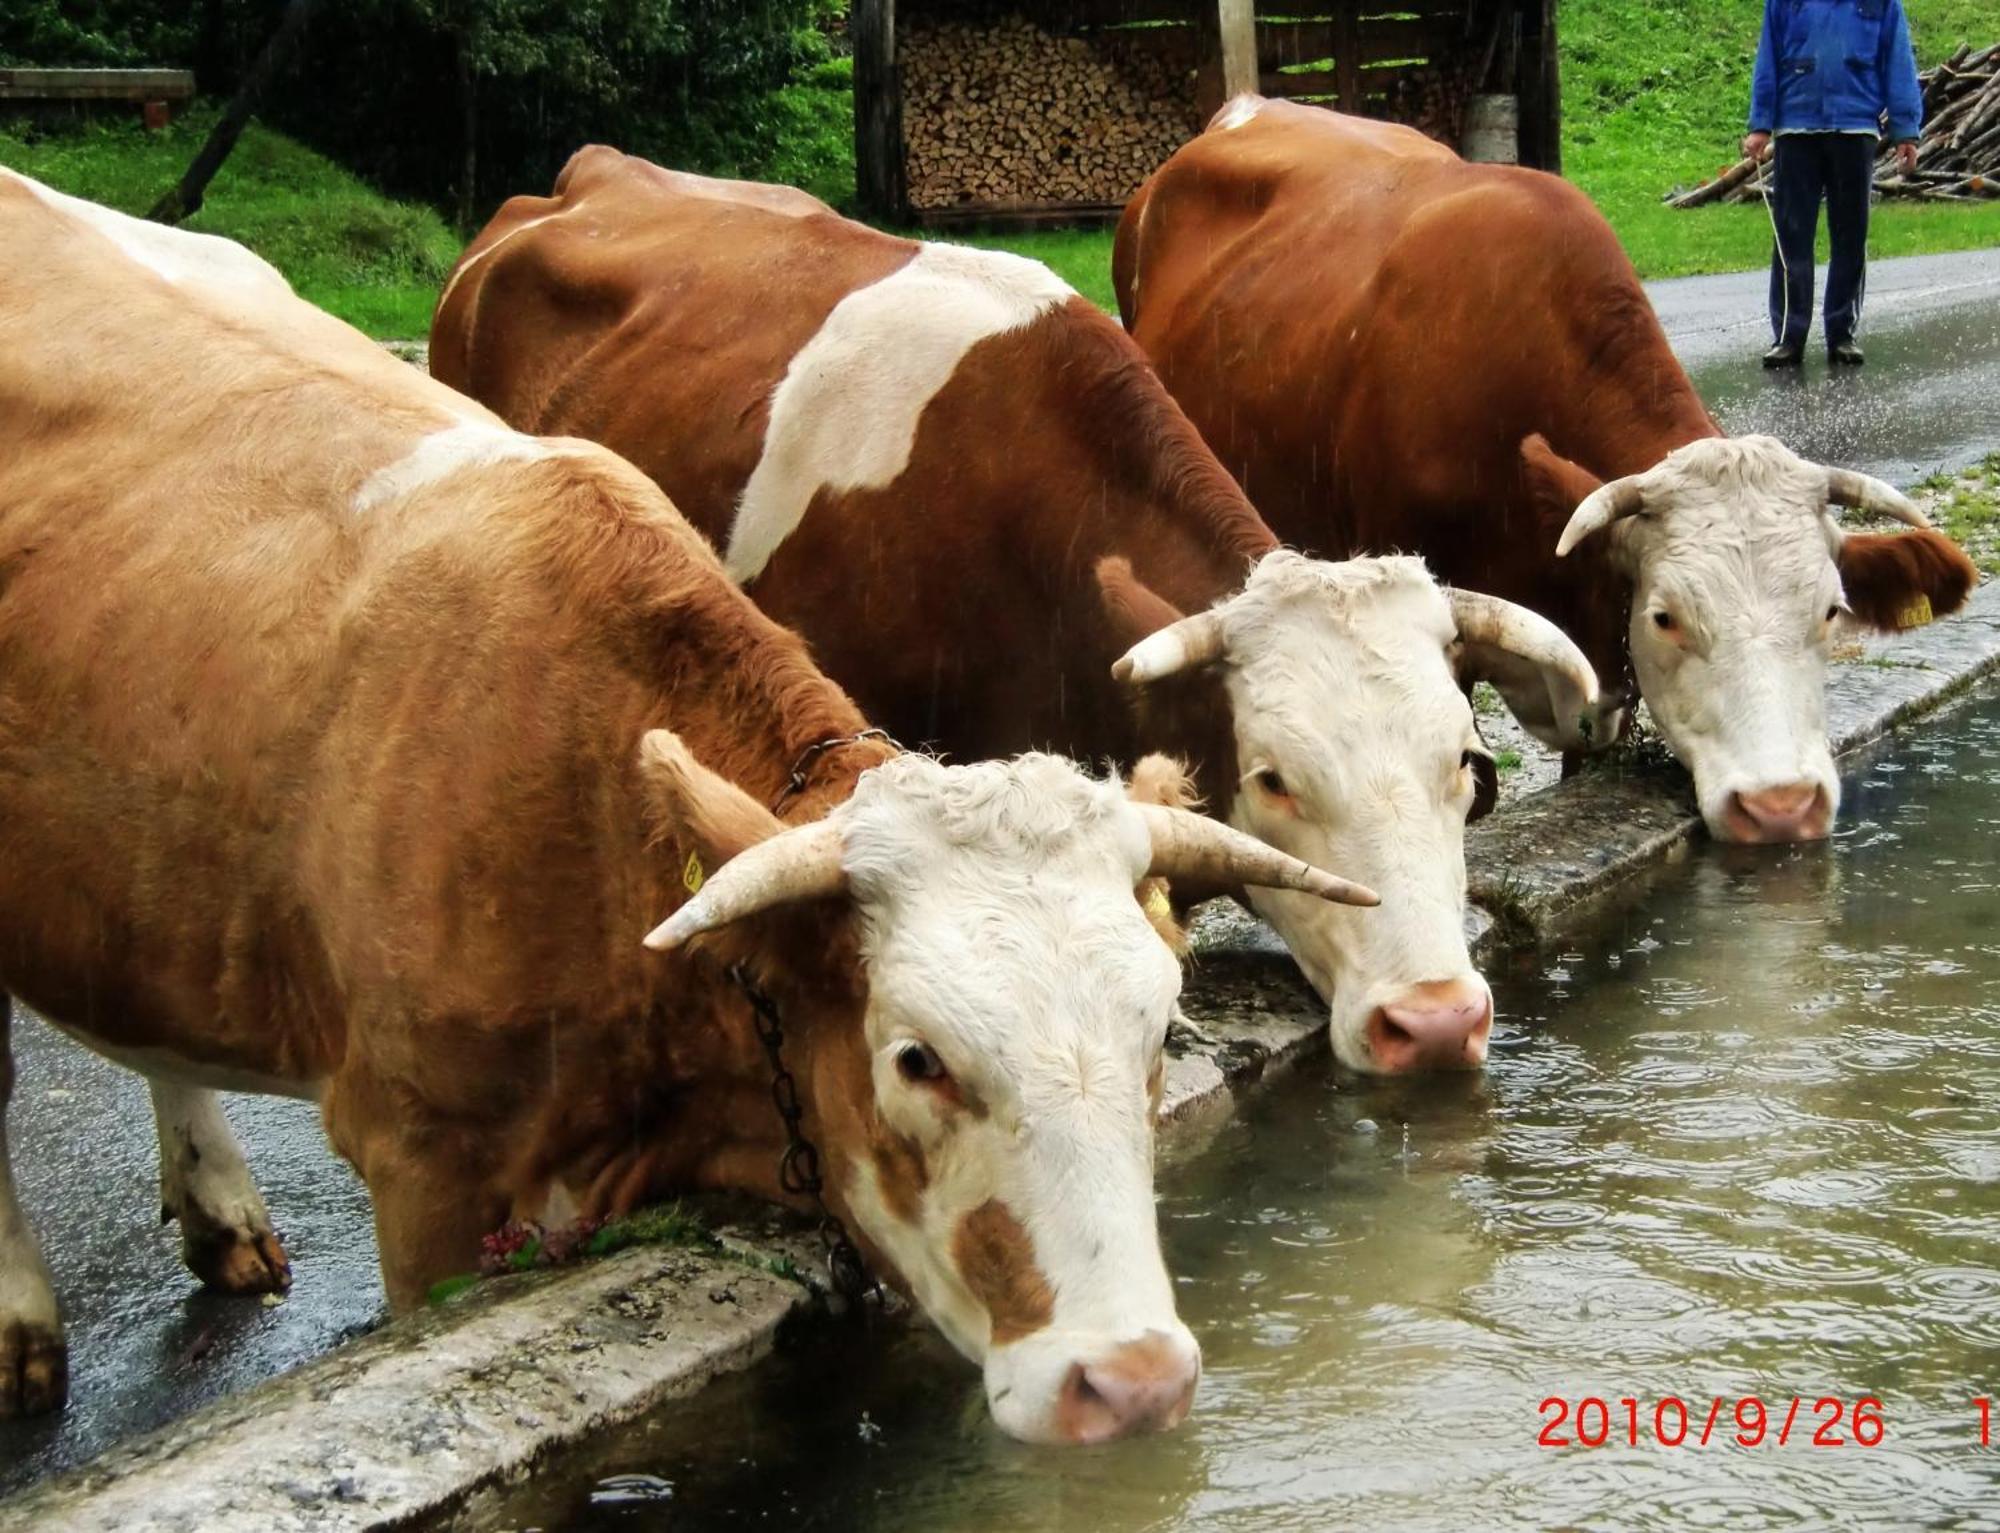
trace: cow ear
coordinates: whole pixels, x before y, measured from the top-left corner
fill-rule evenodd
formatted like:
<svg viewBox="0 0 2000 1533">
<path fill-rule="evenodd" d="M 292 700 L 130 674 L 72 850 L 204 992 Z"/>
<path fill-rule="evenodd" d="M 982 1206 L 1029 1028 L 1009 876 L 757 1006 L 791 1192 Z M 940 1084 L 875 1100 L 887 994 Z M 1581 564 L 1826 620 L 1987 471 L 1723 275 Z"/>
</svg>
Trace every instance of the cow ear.
<svg viewBox="0 0 2000 1533">
<path fill-rule="evenodd" d="M 1107 556 L 1096 563 L 1095 574 L 1116 650 L 1121 654 L 1152 634 L 1181 620 L 1184 614 L 1138 579 L 1127 559 L 1121 556 Z"/>
<path fill-rule="evenodd" d="M 1134 802 L 1195 811 L 1200 805 L 1200 796 L 1186 763 L 1155 752 L 1140 759 L 1134 766 L 1127 784 L 1127 797 Z M 1188 937 L 1185 921 L 1189 905 L 1175 899 L 1175 892 L 1165 879 L 1148 875 L 1135 888 L 1135 893 L 1152 927 L 1178 959 L 1187 955 Z"/>
<path fill-rule="evenodd" d="M 1552 549 L 1579 505 L 1605 483 L 1581 465 L 1557 453 L 1541 433 L 1531 433 L 1522 439 L 1519 450 L 1524 486 Z"/>
<path fill-rule="evenodd" d="M 641 741 L 640 769 L 655 842 L 695 861 L 685 869 L 684 882 L 696 884 L 746 848 L 773 835 L 784 827 L 777 817 L 733 783 L 701 764 L 681 739 L 669 730 L 650 730 Z"/>
<path fill-rule="evenodd" d="M 1932 529 L 1885 534 L 1847 534 L 1842 540 L 1838 556 L 1838 567 L 1847 605 L 1860 621 L 1880 631 L 1893 632 L 1920 626 L 1960 609 L 1977 581 L 1976 567 L 1952 539 Z"/>
</svg>

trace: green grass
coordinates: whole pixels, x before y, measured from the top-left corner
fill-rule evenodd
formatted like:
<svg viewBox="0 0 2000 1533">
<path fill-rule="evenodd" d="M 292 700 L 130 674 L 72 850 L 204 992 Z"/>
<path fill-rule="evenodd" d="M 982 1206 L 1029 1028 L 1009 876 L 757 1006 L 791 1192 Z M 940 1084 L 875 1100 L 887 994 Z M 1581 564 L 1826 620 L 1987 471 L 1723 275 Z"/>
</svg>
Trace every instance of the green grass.
<svg viewBox="0 0 2000 1533">
<path fill-rule="evenodd" d="M 1675 185 L 1692 185 L 1734 162 L 1744 123 L 1762 9 L 1761 0 L 1578 0 L 1561 11 L 1566 173 L 1602 208 L 1642 275 L 1649 278 L 1754 268 L 1768 261 L 1772 234 L 1761 205 L 1720 205 L 1678 212 L 1662 204 L 1661 195 Z M 1877 206 L 1871 219 L 1870 252 L 1878 258 L 2000 244 L 2000 202 L 1975 207 L 1889 203 Z M 1979 45 L 2000 39 L 2000 21 L 1988 0 L 1905 0 L 1920 64 L 1930 64 L 1964 40 Z"/>
<path fill-rule="evenodd" d="M 320 155 L 253 123 L 209 188 L 204 207 L 185 227 L 236 238 L 272 262 L 305 298 L 376 337 L 415 337 L 427 333 L 432 303 L 462 244 L 439 214 L 426 206 L 389 199 Z M 181 175 L 213 122 L 213 109 L 204 106 L 160 133 L 147 133 L 134 121 L 106 118 L 80 128 L 43 133 L 16 123 L 0 123 L 0 163 L 67 192 L 140 215 Z"/>
<path fill-rule="evenodd" d="M 2000 575 L 2000 450 L 1987 455 L 1982 462 L 1959 472 L 1945 471 L 1924 480 L 1916 487 L 1919 502 L 1937 525 L 1963 547 L 1986 576 Z"/>
</svg>

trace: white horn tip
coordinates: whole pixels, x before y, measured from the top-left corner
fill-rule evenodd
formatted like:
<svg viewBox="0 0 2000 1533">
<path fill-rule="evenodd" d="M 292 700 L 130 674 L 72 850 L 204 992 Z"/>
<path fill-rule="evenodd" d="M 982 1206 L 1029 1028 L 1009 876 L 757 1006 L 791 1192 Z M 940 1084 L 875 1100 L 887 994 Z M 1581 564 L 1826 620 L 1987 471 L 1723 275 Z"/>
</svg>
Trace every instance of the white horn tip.
<svg viewBox="0 0 2000 1533">
<path fill-rule="evenodd" d="M 1366 908 L 1379 906 L 1381 902 L 1379 893 L 1367 887 L 1313 868 L 1309 883 L 1309 892 L 1330 901 Z"/>
<path fill-rule="evenodd" d="M 1133 646 L 1112 668 L 1114 678 L 1122 682 L 1146 683 L 1172 673 L 1184 663 L 1184 647 L 1178 634 L 1170 627 L 1159 630 Z"/>
<path fill-rule="evenodd" d="M 685 913 L 686 906 L 682 912 L 678 912 L 648 933 L 641 941 L 644 947 L 655 952 L 669 953 L 679 948 L 686 939 L 686 932 L 680 917 Z"/>
<path fill-rule="evenodd" d="M 1582 539 L 1585 534 L 1573 525 L 1566 527 L 1560 538 L 1555 551 L 1557 558 L 1565 557 Z"/>
</svg>

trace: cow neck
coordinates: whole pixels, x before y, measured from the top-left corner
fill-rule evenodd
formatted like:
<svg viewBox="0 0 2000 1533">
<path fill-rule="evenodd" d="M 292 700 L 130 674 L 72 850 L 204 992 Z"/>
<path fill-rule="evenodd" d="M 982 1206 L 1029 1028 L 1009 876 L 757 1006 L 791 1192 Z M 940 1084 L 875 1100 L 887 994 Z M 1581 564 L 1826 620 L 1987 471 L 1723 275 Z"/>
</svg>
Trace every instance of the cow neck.
<svg viewBox="0 0 2000 1533">
<path fill-rule="evenodd" d="M 1618 279 L 1600 284 L 1597 296 L 1580 300 L 1570 311 L 1574 317 L 1565 353 L 1575 358 L 1566 387 L 1556 397 L 1578 402 L 1565 419 L 1551 422 L 1545 433 L 1557 450 L 1606 480 L 1651 469 L 1677 447 L 1721 433 L 1674 353 L 1649 299 L 1629 267 Z"/>
<path fill-rule="evenodd" d="M 1039 395 L 1017 396 L 1019 439 L 1058 443 L 1036 465 L 1048 478 L 1037 514 L 1020 519 L 1018 482 L 998 486 L 1012 512 L 999 523 L 1024 520 L 1030 546 L 1022 560 L 1045 580 L 1039 595 L 1054 611 L 1046 626 L 1054 649 L 1047 691 L 1065 702 L 1059 721 L 1037 740 L 1079 757 L 1130 760 L 1150 750 L 1187 759 L 1207 803 L 1225 811 L 1224 786 L 1233 791 L 1233 729 L 1226 690 L 1213 674 L 1155 687 L 1136 709 L 1130 689 L 1112 679 L 1109 667 L 1138 637 L 1109 621 L 1095 569 L 1106 556 L 1125 557 L 1139 581 L 1182 614 L 1202 611 L 1239 592 L 1255 562 L 1278 545 L 1276 538 L 1167 392 L 1139 349 L 1112 321 L 1079 297 L 1010 340 L 1007 377 L 1042 380 Z"/>
</svg>

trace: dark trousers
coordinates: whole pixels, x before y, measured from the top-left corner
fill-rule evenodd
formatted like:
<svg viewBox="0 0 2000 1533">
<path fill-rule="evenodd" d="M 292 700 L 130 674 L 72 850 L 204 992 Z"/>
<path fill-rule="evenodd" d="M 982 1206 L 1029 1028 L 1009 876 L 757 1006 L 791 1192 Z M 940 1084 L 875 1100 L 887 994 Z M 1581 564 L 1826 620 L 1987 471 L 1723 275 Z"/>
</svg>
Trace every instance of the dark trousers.
<svg viewBox="0 0 2000 1533">
<path fill-rule="evenodd" d="M 1865 288 L 1865 247 L 1873 169 L 1880 142 L 1872 135 L 1815 132 L 1783 135 L 1775 139 L 1775 159 L 1770 175 L 1770 206 L 1776 235 L 1770 273 L 1770 315 L 1774 340 L 1802 347 L 1809 332 L 1814 286 L 1814 247 L 1820 202 L 1825 199 L 1831 251 L 1824 310 L 1824 340 L 1831 347 L 1853 339 Z"/>
</svg>

